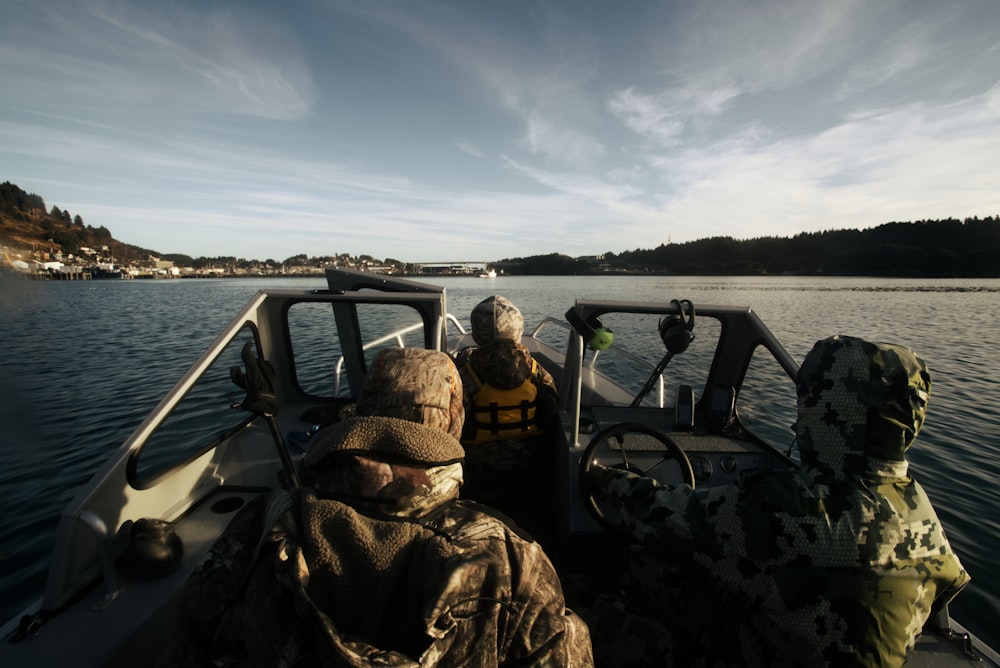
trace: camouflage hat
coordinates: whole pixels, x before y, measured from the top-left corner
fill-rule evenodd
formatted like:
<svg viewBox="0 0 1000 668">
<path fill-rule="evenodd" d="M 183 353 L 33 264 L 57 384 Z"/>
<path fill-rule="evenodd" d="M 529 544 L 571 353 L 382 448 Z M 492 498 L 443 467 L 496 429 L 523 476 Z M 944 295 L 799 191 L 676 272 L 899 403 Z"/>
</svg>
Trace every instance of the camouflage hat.
<svg viewBox="0 0 1000 668">
<path fill-rule="evenodd" d="M 472 311 L 470 318 L 473 338 L 480 347 L 500 339 L 520 341 L 523 334 L 524 326 L 523 316 L 517 307 L 505 297 L 498 295 L 494 295 L 477 304 Z"/>
<path fill-rule="evenodd" d="M 357 416 L 395 417 L 429 426 L 448 433 L 456 438 L 460 437 L 464 420 L 463 392 L 461 380 L 455 365 L 446 353 L 418 348 L 393 348 L 382 351 L 374 361 L 365 378 L 355 412 Z"/>
<path fill-rule="evenodd" d="M 408 420 L 391 417 L 375 416 L 361 416 L 328 426 L 317 432 L 311 440 L 305 459 L 306 468 L 318 468 L 332 457 L 345 453 L 354 454 L 377 453 L 426 465 L 441 465 L 461 461 L 466 453 L 457 439 L 443 436 L 440 430 Z"/>
<path fill-rule="evenodd" d="M 797 375 L 798 419 L 796 426 L 797 439 L 803 462 L 832 471 L 862 471 L 868 458 L 890 461 L 903 461 L 905 451 L 912 443 L 924 422 L 931 383 L 927 366 L 912 350 L 898 345 L 870 342 L 857 337 L 835 336 L 817 342 L 805 359 Z"/>
</svg>

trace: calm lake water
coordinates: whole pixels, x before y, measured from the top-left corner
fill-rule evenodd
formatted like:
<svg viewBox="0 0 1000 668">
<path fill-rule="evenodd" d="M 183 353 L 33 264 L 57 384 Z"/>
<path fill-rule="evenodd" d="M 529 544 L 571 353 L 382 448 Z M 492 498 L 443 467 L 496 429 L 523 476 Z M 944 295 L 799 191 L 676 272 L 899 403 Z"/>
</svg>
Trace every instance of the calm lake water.
<svg viewBox="0 0 1000 668">
<path fill-rule="evenodd" d="M 6 517 L 0 528 L 0 622 L 16 614 L 42 590 L 59 512 L 106 458 L 140 422 L 257 289 L 268 286 L 321 288 L 326 281 L 315 279 L 44 282 L 0 280 L 0 338 L 4 356 L 0 371 L 0 420 L 3 426 L 0 454 L 0 505 Z M 1000 545 L 1000 410 L 1000 348 L 995 333 L 1000 317 L 1000 280 L 821 279 L 793 277 L 504 277 L 437 279 L 447 289 L 448 309 L 466 323 L 471 307 L 489 294 L 502 293 L 520 306 L 529 329 L 546 316 L 561 317 L 576 298 L 689 299 L 697 304 L 738 304 L 752 307 L 799 361 L 816 340 L 839 332 L 908 345 L 928 362 L 934 381 L 928 420 L 910 455 L 912 471 L 933 500 L 951 541 L 974 580 L 952 605 L 953 614 L 994 647 L 1000 647 L 1000 577 L 996 569 Z"/>
</svg>

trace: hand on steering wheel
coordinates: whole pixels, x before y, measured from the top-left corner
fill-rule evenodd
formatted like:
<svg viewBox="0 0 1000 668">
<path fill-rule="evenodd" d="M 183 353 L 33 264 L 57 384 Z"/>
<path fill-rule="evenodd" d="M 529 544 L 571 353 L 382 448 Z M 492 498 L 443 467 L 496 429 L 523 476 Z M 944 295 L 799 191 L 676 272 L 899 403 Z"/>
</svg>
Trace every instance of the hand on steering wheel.
<svg viewBox="0 0 1000 668">
<path fill-rule="evenodd" d="M 610 520 L 595 495 L 599 490 L 595 489 L 589 472 L 600 457 L 606 459 L 613 457 L 619 461 L 609 466 L 627 470 L 640 475 L 648 476 L 664 462 L 673 460 L 677 462 L 683 482 L 694 489 L 695 483 L 693 469 L 685 451 L 666 433 L 659 429 L 639 423 L 620 423 L 604 429 L 593 435 L 580 461 L 579 472 L 579 485 L 585 506 L 597 522 L 610 533 L 632 537 L 622 523 Z M 648 463 L 651 457 L 656 461 L 641 467 L 638 460 Z M 629 438 L 629 434 L 638 435 Z"/>
</svg>

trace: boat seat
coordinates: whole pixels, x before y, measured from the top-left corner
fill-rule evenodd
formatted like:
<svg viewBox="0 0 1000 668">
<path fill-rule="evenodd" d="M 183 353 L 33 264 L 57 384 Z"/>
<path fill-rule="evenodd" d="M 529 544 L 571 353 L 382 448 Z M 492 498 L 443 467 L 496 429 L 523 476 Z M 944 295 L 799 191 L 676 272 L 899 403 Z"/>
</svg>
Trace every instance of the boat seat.
<svg viewBox="0 0 1000 668">
<path fill-rule="evenodd" d="M 545 512 L 554 501 L 551 482 L 555 472 L 555 437 L 543 434 L 527 438 L 504 440 L 465 446 L 464 483 L 461 496 L 489 506 L 501 511 L 540 542 L 544 542 L 541 537 L 551 530 L 542 524 L 552 513 Z"/>
<path fill-rule="evenodd" d="M 723 431 L 730 427 L 736 418 L 735 401 L 735 389 L 731 386 L 714 385 L 708 387 L 706 395 L 703 399 L 705 415 L 707 422 L 707 427 L 710 431 L 717 432 Z"/>
</svg>

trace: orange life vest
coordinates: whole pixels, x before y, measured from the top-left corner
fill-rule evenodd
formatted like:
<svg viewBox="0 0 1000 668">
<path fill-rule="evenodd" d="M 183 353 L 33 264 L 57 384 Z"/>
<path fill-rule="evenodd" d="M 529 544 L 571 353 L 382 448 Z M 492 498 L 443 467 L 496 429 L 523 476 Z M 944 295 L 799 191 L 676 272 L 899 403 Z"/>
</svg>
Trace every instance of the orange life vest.
<svg viewBox="0 0 1000 668">
<path fill-rule="evenodd" d="M 540 435 L 541 431 L 537 423 L 537 387 L 533 381 L 537 374 L 537 363 L 533 358 L 531 375 L 518 387 L 504 390 L 482 382 L 470 366 L 469 369 L 479 389 L 476 393 L 473 414 L 466 419 L 472 419 L 475 429 L 471 444 Z"/>
</svg>

